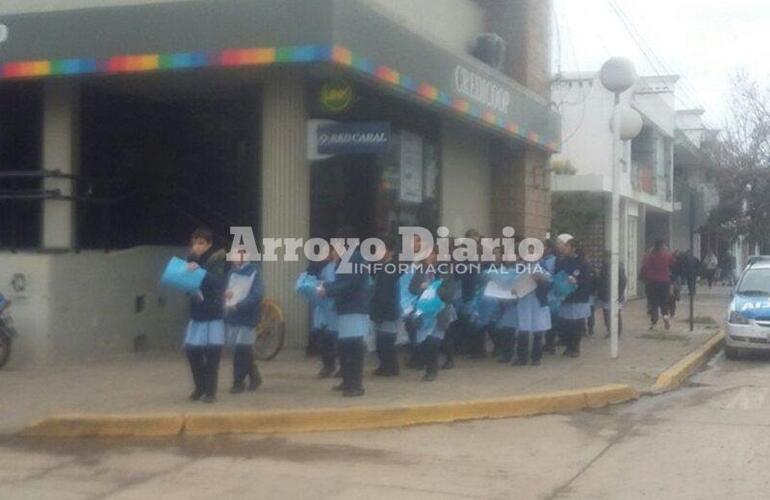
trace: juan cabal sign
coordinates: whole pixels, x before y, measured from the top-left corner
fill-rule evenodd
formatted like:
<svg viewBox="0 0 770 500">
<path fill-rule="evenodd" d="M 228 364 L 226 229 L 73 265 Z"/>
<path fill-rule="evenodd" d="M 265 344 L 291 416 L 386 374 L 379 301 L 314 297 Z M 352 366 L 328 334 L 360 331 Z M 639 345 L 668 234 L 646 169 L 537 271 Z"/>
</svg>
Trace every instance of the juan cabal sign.
<svg viewBox="0 0 770 500">
<path fill-rule="evenodd" d="M 390 124 L 386 122 L 352 122 L 350 123 L 328 123 L 319 125 L 317 129 L 317 152 L 321 155 L 357 154 L 367 154 L 384 152 L 390 143 L 391 133 Z"/>
</svg>

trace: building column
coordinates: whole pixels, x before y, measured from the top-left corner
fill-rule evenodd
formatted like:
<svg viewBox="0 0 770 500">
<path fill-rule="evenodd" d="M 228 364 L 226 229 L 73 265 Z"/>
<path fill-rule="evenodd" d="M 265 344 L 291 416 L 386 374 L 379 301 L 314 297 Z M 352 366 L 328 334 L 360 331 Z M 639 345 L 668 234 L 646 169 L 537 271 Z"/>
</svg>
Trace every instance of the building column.
<svg viewBox="0 0 770 500">
<path fill-rule="evenodd" d="M 303 77 L 292 72 L 282 71 L 270 75 L 264 83 L 262 96 L 261 205 L 261 238 L 309 238 L 310 220 L 310 167 L 307 158 L 305 87 Z M 283 259 L 283 252 L 278 252 L 279 262 L 265 262 L 263 266 L 266 283 L 266 295 L 276 299 L 282 308 L 286 322 L 287 339 L 290 346 L 297 347 L 304 345 L 309 329 L 307 304 L 294 292 L 294 283 L 297 277 L 304 269 L 305 263 L 302 254 L 298 262 L 288 262 Z"/>
<path fill-rule="evenodd" d="M 499 141 L 492 145 L 493 185 L 492 218 L 495 230 L 499 232 L 502 227 L 513 226 L 519 236 L 538 238 L 544 239 L 551 227 L 551 194 L 548 188 L 546 165 L 549 157 L 548 153 L 530 148 L 515 149 L 506 143 Z"/>
<path fill-rule="evenodd" d="M 51 80 L 44 83 L 42 137 L 42 169 L 47 170 L 57 170 L 64 174 L 77 174 L 79 170 L 79 88 L 77 82 L 70 80 Z M 72 201 L 47 200 L 43 202 L 42 221 L 42 248 L 62 250 L 74 248 L 76 233 L 75 205 Z M 43 183 L 44 190 L 58 190 L 63 197 L 73 195 L 73 183 L 71 179 L 53 178 L 46 178 Z"/>
</svg>

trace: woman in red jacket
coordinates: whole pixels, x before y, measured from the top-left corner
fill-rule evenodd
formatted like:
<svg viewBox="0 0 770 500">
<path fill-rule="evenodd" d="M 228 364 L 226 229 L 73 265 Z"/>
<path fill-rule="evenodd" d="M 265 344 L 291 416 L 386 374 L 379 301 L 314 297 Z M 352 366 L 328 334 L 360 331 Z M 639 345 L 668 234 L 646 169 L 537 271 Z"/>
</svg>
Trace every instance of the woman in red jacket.
<svg viewBox="0 0 770 500">
<path fill-rule="evenodd" d="M 648 308 L 651 318 L 650 330 L 654 329 L 657 324 L 660 315 L 663 319 L 666 330 L 670 329 L 669 305 L 668 301 L 671 284 L 671 270 L 673 263 L 673 257 L 662 239 L 657 239 L 653 248 L 645 257 L 641 269 L 640 276 L 646 285 L 648 304 Z"/>
</svg>

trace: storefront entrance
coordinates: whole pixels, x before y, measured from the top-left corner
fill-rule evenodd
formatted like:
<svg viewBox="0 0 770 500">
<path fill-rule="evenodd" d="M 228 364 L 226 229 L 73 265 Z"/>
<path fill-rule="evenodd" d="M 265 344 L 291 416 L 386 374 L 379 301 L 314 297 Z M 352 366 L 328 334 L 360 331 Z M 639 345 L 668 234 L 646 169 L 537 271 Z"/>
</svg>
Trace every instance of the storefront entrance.
<svg viewBox="0 0 770 500">
<path fill-rule="evenodd" d="M 414 134 L 406 132 L 396 132 L 387 153 L 375 155 L 343 155 L 312 163 L 311 192 L 311 234 L 315 237 L 332 237 L 341 227 L 352 227 L 360 238 L 387 235 L 397 235 L 399 226 L 422 226 L 434 232 L 438 224 L 438 161 L 435 147 Z M 412 144 L 409 159 L 404 152 L 403 139 L 410 136 Z"/>
</svg>

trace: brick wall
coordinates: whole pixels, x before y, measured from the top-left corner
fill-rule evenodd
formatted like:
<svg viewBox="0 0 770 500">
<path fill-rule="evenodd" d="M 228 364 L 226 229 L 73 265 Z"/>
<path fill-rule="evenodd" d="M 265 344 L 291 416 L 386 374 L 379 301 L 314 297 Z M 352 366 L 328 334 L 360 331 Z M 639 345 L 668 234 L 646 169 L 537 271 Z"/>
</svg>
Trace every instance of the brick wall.
<svg viewBox="0 0 770 500">
<path fill-rule="evenodd" d="M 545 98 L 550 97 L 551 75 L 551 45 L 552 41 L 551 30 L 551 0 L 481 0 L 486 10 L 485 23 L 487 31 L 495 32 L 506 41 L 507 47 L 504 72 L 517 81 Z"/>
<path fill-rule="evenodd" d="M 551 196 L 547 185 L 545 168 L 548 157 L 546 153 L 531 149 L 516 149 L 502 142 L 494 142 L 491 149 L 491 158 L 493 177 L 493 187 L 492 220 L 496 233 L 503 227 L 509 225 L 514 227 L 520 236 L 544 238 L 551 226 Z"/>
</svg>

